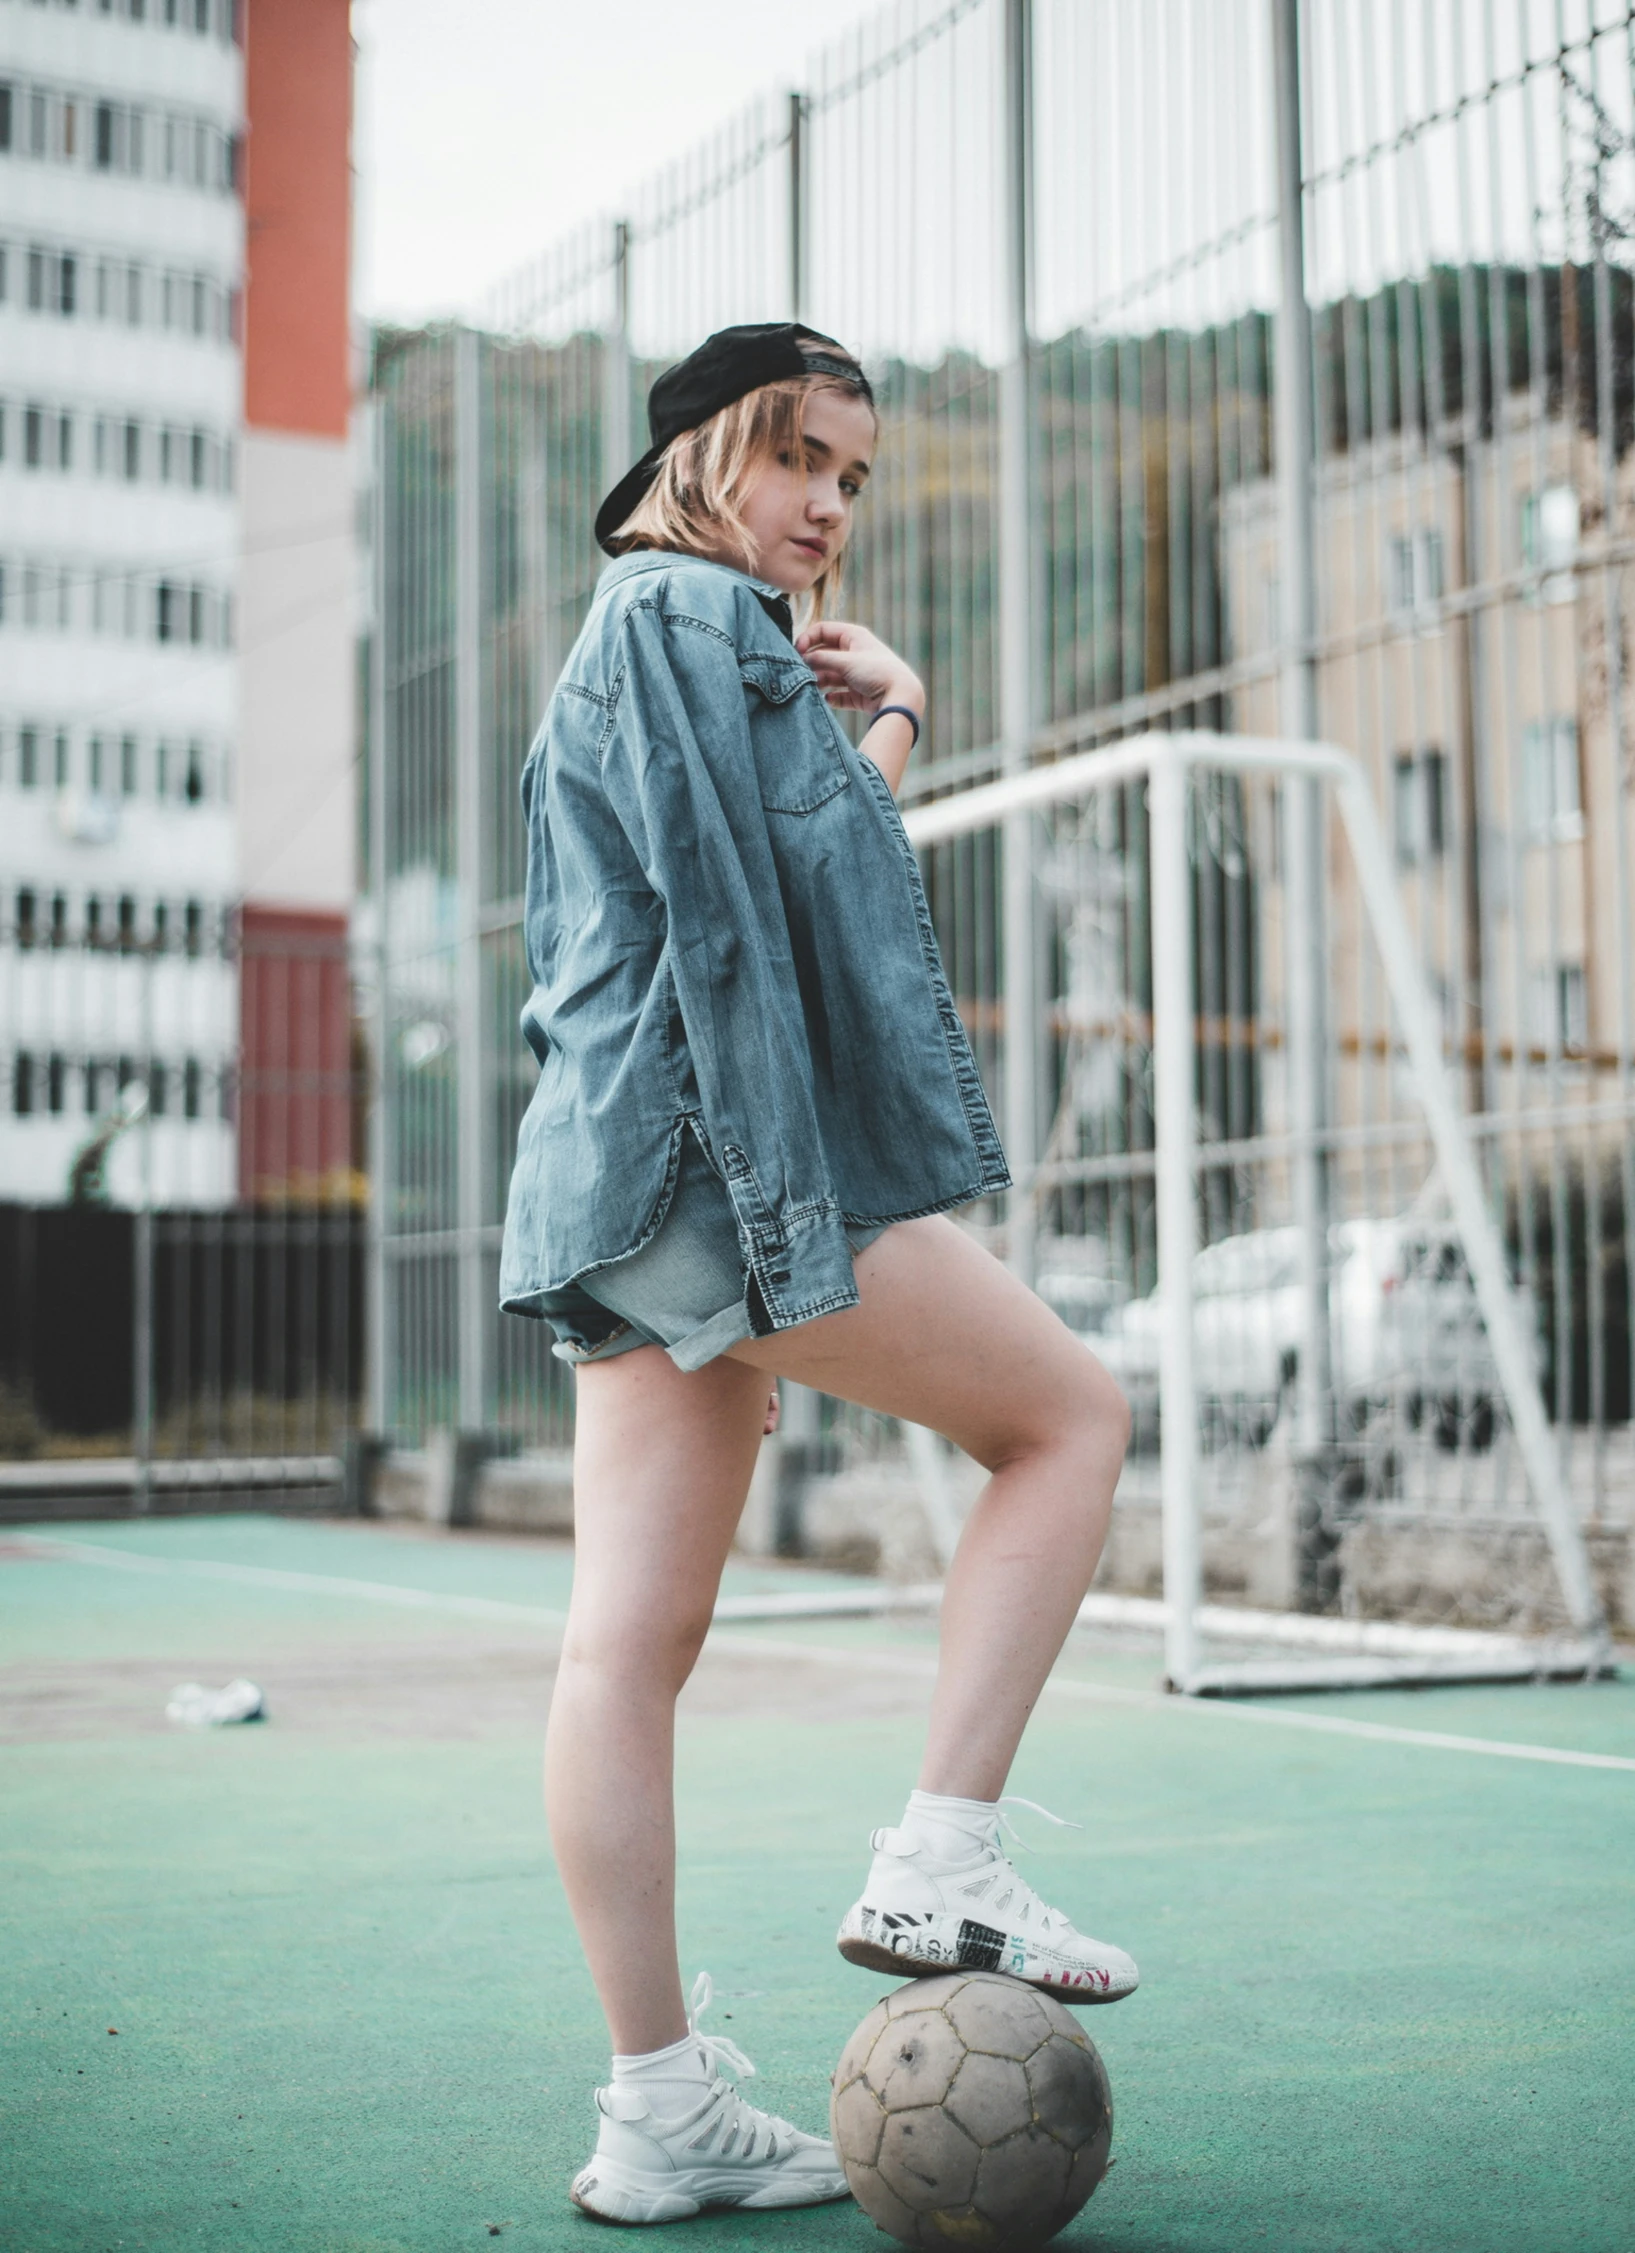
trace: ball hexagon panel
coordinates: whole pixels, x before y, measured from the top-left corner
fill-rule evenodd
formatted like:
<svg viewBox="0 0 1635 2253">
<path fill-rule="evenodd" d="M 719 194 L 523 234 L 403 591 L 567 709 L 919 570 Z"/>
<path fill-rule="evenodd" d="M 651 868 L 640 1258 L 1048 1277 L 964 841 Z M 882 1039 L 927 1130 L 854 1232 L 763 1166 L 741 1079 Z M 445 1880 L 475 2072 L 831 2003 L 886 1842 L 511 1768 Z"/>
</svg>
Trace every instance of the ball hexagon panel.
<svg viewBox="0 0 1635 2253">
<path fill-rule="evenodd" d="M 836 2089 L 831 2106 L 831 2136 L 845 2164 L 875 2165 L 887 2116 L 878 2098 L 865 2080 L 859 2077 Z"/>
<path fill-rule="evenodd" d="M 904 2012 L 929 2007 L 939 2007 L 941 1998 L 940 1990 L 953 1984 L 944 1976 L 923 1979 L 910 1979 L 906 1984 L 895 1989 L 884 1998 L 878 2007 L 888 2019 Z M 940 1992 L 928 1997 L 926 1990 L 935 1988 Z"/>
<path fill-rule="evenodd" d="M 945 2103 L 948 2112 L 981 2146 L 991 2144 L 1032 2122 L 1036 2111 L 1026 2067 L 1014 2059 L 976 2052 L 966 2054 L 957 2071 Z"/>
<path fill-rule="evenodd" d="M 1031 2097 L 1031 2117 L 1073 2151 L 1091 2141 L 1110 2121 L 1110 2088 L 1096 2052 L 1086 2044 L 1072 2042 L 1055 2033 L 1031 2056 L 1023 2070 Z"/>
<path fill-rule="evenodd" d="M 920 2243 L 919 2214 L 888 2185 L 874 2166 L 847 2165 L 847 2179 L 856 2203 L 880 2231 L 910 2246 Z"/>
<path fill-rule="evenodd" d="M 961 2040 L 945 2014 L 935 2008 L 906 2012 L 887 2023 L 869 2051 L 865 2079 L 888 2110 L 942 2102 L 965 2052 Z"/>
<path fill-rule="evenodd" d="M 982 2151 L 974 2196 L 976 2208 L 1003 2230 L 1006 2245 L 1016 2247 L 1041 2242 L 1060 2228 L 1076 2209 L 1069 2194 L 1073 2155 L 1041 2129 L 1031 2125 Z"/>
<path fill-rule="evenodd" d="M 1025 2061 L 1053 2031 L 1046 1998 L 1014 1979 L 993 1974 L 968 1975 L 942 2007 L 967 2048 Z"/>
<path fill-rule="evenodd" d="M 921 2214 L 970 2202 L 981 2152 L 978 2145 L 938 2102 L 910 2110 L 893 2111 L 888 2116 L 879 2151 L 878 2172 L 888 2187 Z"/>
<path fill-rule="evenodd" d="M 1112 2134 L 1112 2120 L 1110 2110 L 1105 2124 L 1095 2137 L 1073 2155 L 1070 2177 L 1070 2212 L 1077 2212 L 1088 2199 L 1107 2170 Z"/>
<path fill-rule="evenodd" d="M 1006 2234 L 974 2206 L 968 2204 L 960 2207 L 935 2211 L 921 2219 L 918 2242 L 925 2248 L 959 2248 L 961 2253 L 995 2253 L 1008 2245 Z"/>
</svg>

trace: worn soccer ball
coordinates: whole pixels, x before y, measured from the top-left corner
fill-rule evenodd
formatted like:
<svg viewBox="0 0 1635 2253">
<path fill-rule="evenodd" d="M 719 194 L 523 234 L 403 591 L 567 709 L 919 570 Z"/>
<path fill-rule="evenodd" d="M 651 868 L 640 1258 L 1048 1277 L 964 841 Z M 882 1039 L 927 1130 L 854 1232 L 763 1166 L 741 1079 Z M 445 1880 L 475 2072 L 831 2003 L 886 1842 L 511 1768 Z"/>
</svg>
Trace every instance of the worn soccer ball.
<svg viewBox="0 0 1635 2253">
<path fill-rule="evenodd" d="M 887 1995 L 859 2025 L 842 2054 L 832 2084 L 831 2133 L 854 2197 L 879 2228 L 907 2245 L 925 2248 L 1025 2248 L 1042 2245 L 1082 2208 L 1107 2168 L 1112 2129 L 1111 2089 L 1100 2057 L 1071 2011 L 1040 1991 L 1001 1974 L 961 1972 L 915 1980 Z"/>
</svg>

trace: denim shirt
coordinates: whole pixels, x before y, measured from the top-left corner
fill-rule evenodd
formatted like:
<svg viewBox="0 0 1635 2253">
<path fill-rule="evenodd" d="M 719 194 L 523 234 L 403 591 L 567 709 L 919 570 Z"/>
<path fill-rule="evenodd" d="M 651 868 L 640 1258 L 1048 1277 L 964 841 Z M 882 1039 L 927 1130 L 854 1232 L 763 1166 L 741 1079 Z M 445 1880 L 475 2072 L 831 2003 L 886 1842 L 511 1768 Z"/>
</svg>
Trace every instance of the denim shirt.
<svg viewBox="0 0 1635 2253">
<path fill-rule="evenodd" d="M 524 935 L 533 988 L 521 1021 L 541 1074 L 520 1129 L 501 1256 L 501 1305 L 549 1318 L 575 1342 L 590 1343 L 614 1320 L 573 1282 L 644 1245 L 665 1217 L 689 1120 L 728 1188 L 737 1220 L 752 1329 L 763 1336 L 858 1302 L 845 1224 L 880 1225 L 957 1206 L 1010 1184 L 998 1135 L 942 968 L 916 859 L 883 774 L 848 742 L 790 637 L 790 610 L 778 590 L 726 567 L 665 551 L 637 551 L 608 566 L 525 765 L 521 786 L 528 842 Z"/>
</svg>

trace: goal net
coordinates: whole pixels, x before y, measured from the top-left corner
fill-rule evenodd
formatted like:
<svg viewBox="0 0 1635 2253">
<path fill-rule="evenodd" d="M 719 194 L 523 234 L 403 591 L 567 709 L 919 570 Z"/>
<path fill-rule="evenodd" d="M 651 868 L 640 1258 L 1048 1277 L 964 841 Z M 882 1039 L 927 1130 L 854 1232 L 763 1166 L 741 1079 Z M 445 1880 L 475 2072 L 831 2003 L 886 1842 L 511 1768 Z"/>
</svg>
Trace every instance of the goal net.
<svg viewBox="0 0 1635 2253">
<path fill-rule="evenodd" d="M 1477 1094 L 1445 978 L 1354 758 L 1325 744 L 1194 733 L 1145 736 L 930 802 L 909 812 L 956 991 L 1014 1123 L 1020 1074 L 1037 1097 L 1036 1162 L 1011 1147 L 1018 1186 L 1003 1209 L 970 1215 L 1116 1374 L 1133 1404 L 1136 1432 L 1089 1618 L 1163 1629 L 1168 1679 L 1185 1692 L 1584 1673 L 1604 1663 L 1605 1619 L 1576 1492 L 1573 1431 L 1545 1403 L 1550 1313 L 1528 1217 L 1540 1183 L 1524 1074 L 1487 1071 Z M 920 1490 L 931 1553 L 945 1557 L 972 1481 L 959 1459 L 911 1434 L 904 1473 Z M 993 904 L 1017 869 L 1029 872 L 1027 923 Z"/>
</svg>

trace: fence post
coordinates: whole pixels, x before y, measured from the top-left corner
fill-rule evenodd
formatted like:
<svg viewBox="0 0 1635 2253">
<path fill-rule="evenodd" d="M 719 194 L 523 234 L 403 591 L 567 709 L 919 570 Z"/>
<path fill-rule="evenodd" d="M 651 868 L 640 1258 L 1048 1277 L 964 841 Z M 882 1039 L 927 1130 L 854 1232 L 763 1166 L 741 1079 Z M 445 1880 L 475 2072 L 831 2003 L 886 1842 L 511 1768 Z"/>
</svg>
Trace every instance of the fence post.
<svg viewBox="0 0 1635 2253">
<path fill-rule="evenodd" d="M 632 465 L 629 332 L 631 227 L 626 220 L 616 220 L 612 229 L 612 276 L 613 302 L 611 324 L 603 340 L 602 433 L 602 489 L 609 492 Z"/>
<path fill-rule="evenodd" d="M 146 1514 L 151 1506 L 155 1411 L 153 1101 L 156 1065 L 153 996 L 154 957 L 150 950 L 139 957 L 141 1075 L 138 1086 L 141 1109 L 138 1130 L 138 1187 L 132 1234 L 133 1274 L 133 1368 L 132 1436 L 134 1465 L 132 1496 L 133 1513 Z"/>
<path fill-rule="evenodd" d="M 476 1432 L 486 1424 L 485 1343 L 489 1325 L 483 1235 L 485 1072 L 480 906 L 482 895 L 482 464 L 481 340 L 477 331 L 464 327 L 455 332 L 455 476 L 454 853 L 458 909 L 455 976 L 456 1050 L 457 1384 L 459 1427 Z"/>
<path fill-rule="evenodd" d="M 809 150 L 807 131 L 808 98 L 800 91 L 791 91 L 788 97 L 788 193 L 789 227 L 788 254 L 790 319 L 798 322 L 805 318 L 809 282 L 808 257 L 809 190 L 808 174 Z"/>
<path fill-rule="evenodd" d="M 1004 336 L 998 390 L 998 514 L 997 528 L 1000 732 L 1006 773 L 1020 773 L 1028 764 L 1035 717 L 1035 604 L 1032 399 L 1030 348 L 1032 263 L 1032 0 L 1006 0 L 1004 22 L 1002 305 Z M 1007 1262 L 1025 1283 L 1034 1280 L 1036 1222 L 1033 1179 L 1039 1153 L 1039 1009 L 1033 813 L 1022 811 L 1006 816 L 1002 836 L 1002 915 L 1004 1140 L 1015 1183 L 1007 1202 Z"/>
<path fill-rule="evenodd" d="M 1161 1519 L 1166 1627 L 1166 1674 L 1172 1687 L 1185 1691 L 1196 1672 L 1199 1657 L 1197 1620 L 1202 1584 L 1194 1364 L 1192 1267 L 1196 1241 L 1194 1086 L 1193 908 L 1186 836 L 1190 765 L 1173 742 L 1153 741 L 1148 784 L 1154 1025 L 1153 1052 L 1159 1288 L 1164 1320 L 1160 1345 Z"/>
<path fill-rule="evenodd" d="M 377 380 L 371 413 L 370 454 L 373 485 L 370 508 L 372 615 L 369 660 L 369 728 L 366 751 L 369 767 L 369 877 L 373 903 L 374 984 L 371 999 L 372 1080 L 368 1126 L 369 1206 L 366 1312 L 367 1333 L 366 1428 L 379 1436 L 389 1433 L 392 1417 L 391 1384 L 394 1321 L 386 1249 L 389 1206 L 390 988 L 387 773 L 387 463 L 386 418 L 390 408 Z"/>
<path fill-rule="evenodd" d="M 1328 1114 L 1326 889 L 1322 784 L 1315 778 L 1289 776 L 1283 788 L 1284 894 L 1288 1113 L 1294 1147 L 1293 1207 L 1301 1243 L 1300 1280 L 1304 1311 L 1297 1375 L 1296 1449 L 1301 1487 L 1299 1579 L 1303 1609 L 1322 1603 L 1317 1568 L 1324 1545 L 1334 1423 L 1329 1244 L 1330 1188 L 1323 1136 Z M 1280 731 L 1289 739 L 1317 739 L 1313 388 L 1311 321 L 1305 285 L 1299 0 L 1271 0 L 1278 191 L 1280 285 L 1275 330 L 1275 432 L 1279 499 L 1281 640 Z"/>
</svg>

